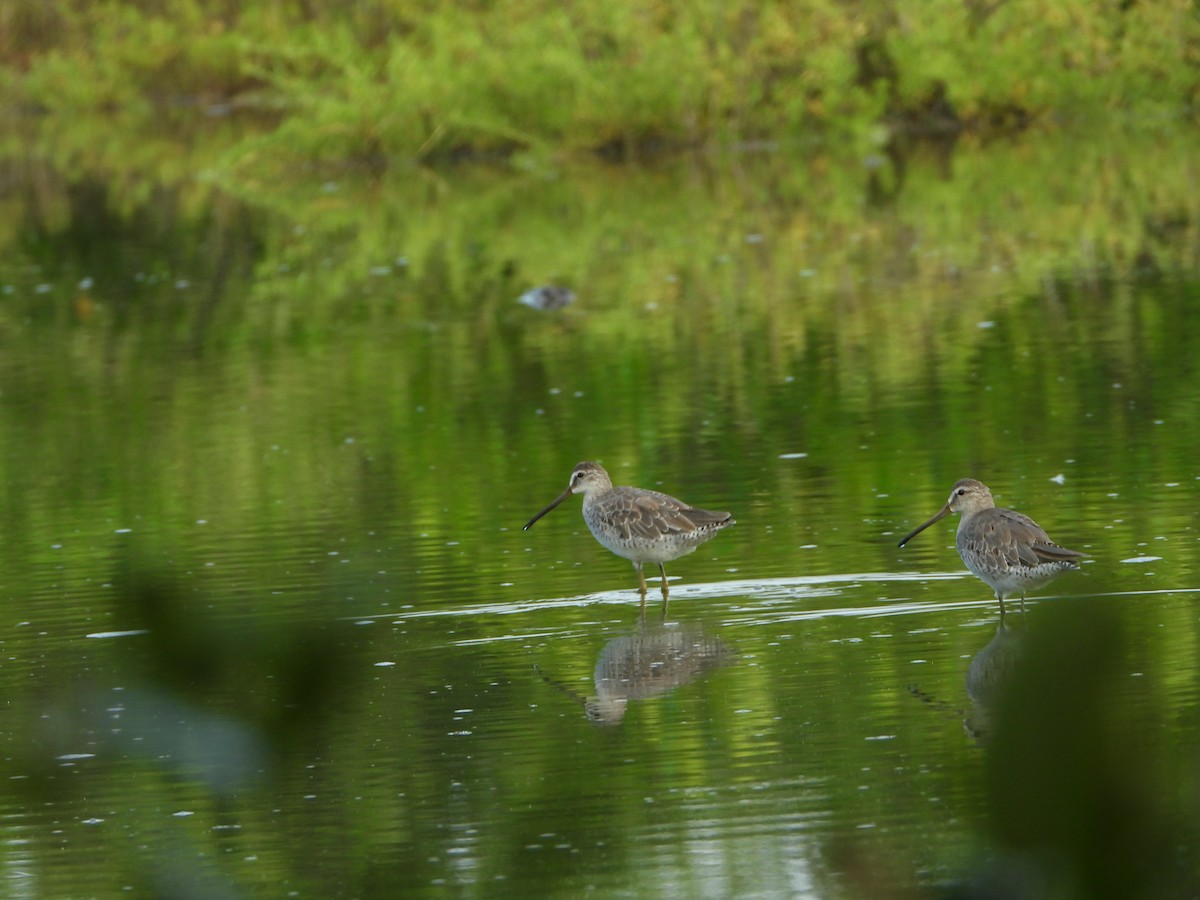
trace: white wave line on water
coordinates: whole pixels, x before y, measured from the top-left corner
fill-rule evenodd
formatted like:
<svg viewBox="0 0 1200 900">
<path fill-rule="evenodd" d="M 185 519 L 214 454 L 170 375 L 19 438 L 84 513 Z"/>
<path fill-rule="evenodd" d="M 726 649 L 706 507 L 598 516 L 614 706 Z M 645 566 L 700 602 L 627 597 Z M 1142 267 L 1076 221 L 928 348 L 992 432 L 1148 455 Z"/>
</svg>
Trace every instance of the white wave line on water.
<svg viewBox="0 0 1200 900">
<path fill-rule="evenodd" d="M 1192 588 L 1163 588 L 1151 590 L 1120 591 L 1091 593 L 1084 595 L 1070 595 L 1073 596 L 1091 598 L 1137 596 L 1147 596 L 1169 594 L 1181 594 L 1200 593 L 1200 587 Z M 1058 597 L 1041 597 L 1032 599 L 1061 599 Z"/>
<path fill-rule="evenodd" d="M 757 618 L 741 618 L 729 620 L 725 624 L 737 624 L 742 626 L 837 617 L 877 618 L 898 615 L 906 615 L 928 612 L 978 608 L 996 608 L 995 598 L 985 594 L 978 599 L 955 601 L 915 601 L 891 603 L 883 606 L 826 608 L 797 611 L 784 609 L 774 616 L 768 611 Z M 1186 593 L 1200 593 L 1200 588 L 1180 588 L 1176 589 L 1159 589 L 1148 591 L 1129 591 L 1060 595 L 1048 595 L 1026 598 L 1026 604 L 1032 607 L 1043 603 L 1131 596 L 1143 596 Z M 762 611 L 747 607 L 735 611 L 751 613 Z M 1009 598 L 1010 611 L 1014 602 L 1013 598 Z"/>
<path fill-rule="evenodd" d="M 833 596 L 840 593 L 831 586 L 865 583 L 900 582 L 922 582 L 959 579 L 969 576 L 967 572 L 942 572 L 938 573 L 865 573 L 736 580 L 701 584 L 680 584 L 671 589 L 671 600 L 702 599 L 743 596 L 757 600 Z M 627 606 L 638 599 L 636 590 L 606 591 L 570 597 L 524 600 L 473 605 L 468 607 L 439 608 L 344 617 L 351 620 L 389 619 L 394 621 L 487 614 L 512 615 L 538 610 L 603 605 Z M 654 596 L 657 592 L 652 589 L 648 595 L 647 604 L 656 603 Z"/>
<path fill-rule="evenodd" d="M 96 632 L 85 634 L 85 638 L 96 639 L 108 639 L 121 638 L 149 634 L 149 631 L 145 629 L 131 629 L 118 631 Z"/>
<path fill-rule="evenodd" d="M 750 626 L 772 624 L 795 621 L 807 621 L 838 617 L 848 617 L 865 619 L 962 609 L 982 608 L 996 605 L 993 597 L 982 600 L 958 601 L 927 601 L 894 603 L 883 606 L 825 608 L 799 611 L 793 610 L 782 610 L 776 615 L 765 615 L 727 620 L 725 624 L 736 624 L 740 626 Z M 748 613 L 758 612 L 747 608 L 741 611 Z"/>
<path fill-rule="evenodd" d="M 549 638 L 560 639 L 573 636 L 572 632 L 561 630 L 548 629 L 550 630 L 532 631 L 525 633 L 507 634 L 451 641 L 451 645 L 461 647 L 483 645 L 513 641 L 528 641 L 543 638 Z"/>
<path fill-rule="evenodd" d="M 876 573 L 844 574 L 820 576 L 798 576 L 778 578 L 740 580 L 691 585 L 684 584 L 672 590 L 672 597 L 694 596 L 705 597 L 750 594 L 757 597 L 768 596 L 792 597 L 798 593 L 797 588 L 866 583 L 901 582 L 918 582 L 961 579 L 970 575 L 966 572 L 943 572 L 939 573 Z M 828 595 L 837 591 L 824 591 L 819 595 Z M 804 592 L 810 596 L 818 592 Z"/>
<path fill-rule="evenodd" d="M 789 607 L 776 611 L 755 606 L 740 606 L 730 611 L 732 615 L 722 620 L 722 627 L 751 627 L 834 618 L 849 618 L 870 619 L 972 609 L 997 610 L 995 597 L 985 595 L 977 599 L 954 601 L 906 601 L 877 606 L 830 607 L 800 610 Z M 1166 589 L 1144 592 L 1136 591 L 1078 595 L 1052 595 L 1026 599 L 1029 607 L 1045 602 L 1147 594 L 1200 593 L 1200 588 L 1181 589 Z M 568 632 L 550 630 L 543 633 L 513 634 L 495 637 L 476 638 L 452 642 L 459 646 L 487 644 L 496 641 L 521 640 L 543 637 L 566 637 Z M 808 592 L 807 597 L 836 595 L 833 591 Z M 565 601 L 554 605 L 561 606 L 584 605 Z M 535 603 L 529 606 L 543 606 Z"/>
</svg>

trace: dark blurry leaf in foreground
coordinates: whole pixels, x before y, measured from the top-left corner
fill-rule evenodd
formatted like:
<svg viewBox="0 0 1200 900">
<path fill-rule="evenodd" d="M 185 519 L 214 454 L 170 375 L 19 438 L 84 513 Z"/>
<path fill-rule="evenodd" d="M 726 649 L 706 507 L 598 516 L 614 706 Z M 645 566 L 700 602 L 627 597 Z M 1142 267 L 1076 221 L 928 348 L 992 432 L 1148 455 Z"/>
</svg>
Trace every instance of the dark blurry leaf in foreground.
<svg viewBox="0 0 1200 900">
<path fill-rule="evenodd" d="M 1122 624 L 1110 608 L 1095 600 L 1046 603 L 1030 626 L 1025 652 L 997 704 L 996 728 L 987 754 L 992 828 L 1000 853 L 992 879 L 994 888 L 1006 883 L 1016 889 L 989 895 L 1066 898 L 1146 898 L 1196 896 L 1196 812 L 1180 786 L 1195 784 L 1197 760 L 1174 750 L 1151 703 L 1112 702 L 1110 698 L 1136 689 Z"/>
</svg>

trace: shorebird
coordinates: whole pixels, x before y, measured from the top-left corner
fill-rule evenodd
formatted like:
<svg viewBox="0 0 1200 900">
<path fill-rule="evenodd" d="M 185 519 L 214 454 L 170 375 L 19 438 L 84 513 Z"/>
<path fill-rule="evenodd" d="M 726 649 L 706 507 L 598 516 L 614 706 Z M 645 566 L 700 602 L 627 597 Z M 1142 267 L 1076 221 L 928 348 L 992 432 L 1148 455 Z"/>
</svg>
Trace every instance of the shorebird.
<svg viewBox="0 0 1200 900">
<path fill-rule="evenodd" d="M 641 597 L 644 605 L 647 589 L 643 568 L 644 563 L 656 563 L 662 576 L 661 589 L 665 605 L 668 597 L 668 584 L 664 564 L 691 553 L 721 530 L 735 522 L 729 512 L 715 512 L 693 507 L 671 496 L 651 490 L 625 486 L 614 487 L 606 470 L 597 463 L 584 461 L 574 466 L 566 490 L 527 523 L 522 530 L 528 530 L 543 516 L 574 494 L 583 494 L 582 514 L 591 533 L 601 544 L 612 552 L 631 561 L 638 574 Z"/>
<path fill-rule="evenodd" d="M 955 484 L 946 503 L 940 511 L 901 540 L 898 547 L 903 547 L 917 534 L 953 512 L 961 515 L 956 537 L 957 550 L 967 569 L 994 589 L 1003 617 L 1005 597 L 1018 593 L 1023 609 L 1025 593 L 1040 587 L 1065 570 L 1078 568 L 1078 560 L 1087 558 L 1087 554 L 1062 547 L 1051 540 L 1043 529 L 1027 516 L 1009 509 L 996 507 L 989 488 L 975 479 L 962 479 Z"/>
<path fill-rule="evenodd" d="M 518 302 L 535 310 L 553 310 L 562 308 L 574 302 L 575 298 L 574 292 L 567 288 L 550 284 L 529 289 L 518 298 Z"/>
</svg>

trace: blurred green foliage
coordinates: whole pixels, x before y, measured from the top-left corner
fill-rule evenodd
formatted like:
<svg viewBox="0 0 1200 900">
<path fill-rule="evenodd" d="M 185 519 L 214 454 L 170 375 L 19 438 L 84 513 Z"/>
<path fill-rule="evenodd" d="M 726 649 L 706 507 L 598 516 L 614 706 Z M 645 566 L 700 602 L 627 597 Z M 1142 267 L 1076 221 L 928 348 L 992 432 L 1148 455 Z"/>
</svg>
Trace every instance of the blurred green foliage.
<svg viewBox="0 0 1200 900">
<path fill-rule="evenodd" d="M 295 160 L 367 159 L 384 166 L 398 160 L 453 158 L 465 154 L 544 160 L 585 152 L 632 155 L 673 147 L 836 134 L 866 148 L 886 139 L 888 129 L 1007 129 L 1033 120 L 1142 111 L 1177 116 L 1200 98 L 1200 19 L 1191 0 L 1117 4 L 1074 0 L 982 3 L 957 0 L 869 0 L 707 4 L 688 0 L 612 4 L 598 0 L 477 3 L 394 0 L 340 4 L 255 0 L 243 4 L 174 0 L 10 0 L 0 11 L 0 94 L 8 105 L 19 104 L 74 118 L 132 111 L 147 130 L 166 106 L 197 103 L 274 111 L 264 138 L 238 149 L 234 159 L 262 152 Z"/>
</svg>

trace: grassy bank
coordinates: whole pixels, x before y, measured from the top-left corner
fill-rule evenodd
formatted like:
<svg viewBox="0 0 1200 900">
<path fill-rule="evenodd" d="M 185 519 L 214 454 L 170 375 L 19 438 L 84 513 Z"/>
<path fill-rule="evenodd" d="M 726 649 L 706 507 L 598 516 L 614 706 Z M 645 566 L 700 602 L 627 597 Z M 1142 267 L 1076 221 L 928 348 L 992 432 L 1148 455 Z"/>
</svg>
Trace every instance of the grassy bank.
<svg viewBox="0 0 1200 900">
<path fill-rule="evenodd" d="M 954 0 L 811 0 L 801 3 L 598 2 L 424 2 L 393 0 L 332 5 L 264 0 L 241 3 L 188 0 L 11 0 L 0 9 L 0 89 L 5 104 L 76 117 L 136 110 L 147 125 L 159 119 L 163 106 L 199 103 L 209 110 L 248 107 L 272 112 L 265 139 L 240 145 L 241 157 L 267 152 L 301 160 L 410 160 L 493 154 L 518 161 L 582 153 L 635 155 L 667 148 L 831 133 L 877 141 L 900 130 L 996 130 L 1063 115 L 1189 109 L 1200 95 L 1200 19 L 1191 0 L 1098 5 L 1090 0 L 1030 0 L 1021 4 Z"/>
</svg>

